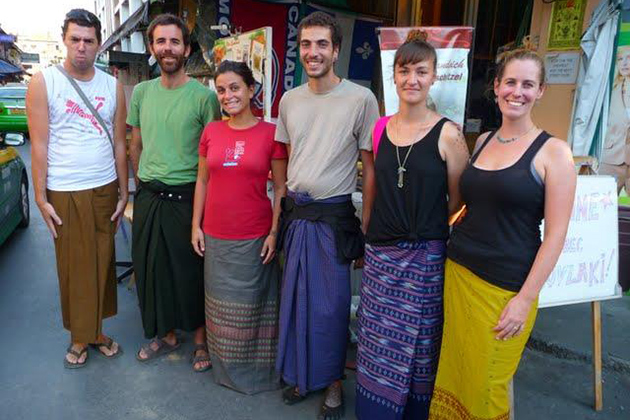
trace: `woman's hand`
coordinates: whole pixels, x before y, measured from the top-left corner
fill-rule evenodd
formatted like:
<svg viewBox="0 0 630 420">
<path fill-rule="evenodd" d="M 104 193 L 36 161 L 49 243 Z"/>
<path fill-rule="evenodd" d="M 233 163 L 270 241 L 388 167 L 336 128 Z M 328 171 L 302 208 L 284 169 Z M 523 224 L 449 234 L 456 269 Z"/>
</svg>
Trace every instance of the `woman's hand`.
<svg viewBox="0 0 630 420">
<path fill-rule="evenodd" d="M 268 235 L 263 244 L 260 257 L 263 258 L 263 264 L 267 264 L 273 259 L 275 255 L 276 243 L 276 234 L 272 233 Z"/>
<path fill-rule="evenodd" d="M 517 294 L 507 304 L 502 312 L 496 327 L 492 330 L 498 333 L 495 338 L 499 340 L 506 340 L 514 337 L 518 335 L 523 331 L 525 322 L 526 322 L 532 305 L 531 301 Z"/>
<path fill-rule="evenodd" d="M 199 227 L 193 227 L 191 235 L 191 242 L 194 250 L 199 256 L 203 257 L 205 250 L 205 240 L 203 230 Z"/>
</svg>

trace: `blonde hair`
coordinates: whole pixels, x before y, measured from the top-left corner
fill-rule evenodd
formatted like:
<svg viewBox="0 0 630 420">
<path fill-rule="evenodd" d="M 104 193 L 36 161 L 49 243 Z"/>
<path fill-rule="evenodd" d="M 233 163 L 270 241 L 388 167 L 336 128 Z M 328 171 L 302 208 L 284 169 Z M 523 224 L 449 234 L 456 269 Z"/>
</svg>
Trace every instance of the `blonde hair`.
<svg viewBox="0 0 630 420">
<path fill-rule="evenodd" d="M 620 70 L 618 66 L 616 66 L 615 74 L 613 82 L 613 88 L 616 88 L 619 84 L 623 82 L 624 76 L 622 76 Z M 625 52 L 627 49 L 630 54 L 630 45 L 625 45 L 621 46 L 618 46 L 617 51 L 617 56 L 622 52 L 622 48 Z"/>
</svg>

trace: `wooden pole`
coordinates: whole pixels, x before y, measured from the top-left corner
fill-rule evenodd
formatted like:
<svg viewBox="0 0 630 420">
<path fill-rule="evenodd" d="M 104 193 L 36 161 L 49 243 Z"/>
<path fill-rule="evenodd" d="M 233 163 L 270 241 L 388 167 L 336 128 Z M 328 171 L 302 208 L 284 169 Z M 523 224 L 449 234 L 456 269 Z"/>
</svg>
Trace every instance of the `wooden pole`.
<svg viewBox="0 0 630 420">
<path fill-rule="evenodd" d="M 593 343 L 593 366 L 594 372 L 593 376 L 594 386 L 594 409 L 597 411 L 601 411 L 603 407 L 602 376 L 602 356 L 601 333 L 601 306 L 599 301 L 594 301 L 592 304 L 592 321 Z"/>
</svg>

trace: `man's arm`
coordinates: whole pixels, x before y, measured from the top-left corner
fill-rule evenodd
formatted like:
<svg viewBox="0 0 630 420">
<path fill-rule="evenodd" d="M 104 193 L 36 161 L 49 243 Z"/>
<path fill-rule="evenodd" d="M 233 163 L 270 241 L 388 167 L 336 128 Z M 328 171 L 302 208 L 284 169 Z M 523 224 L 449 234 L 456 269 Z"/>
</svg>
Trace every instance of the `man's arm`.
<svg viewBox="0 0 630 420">
<path fill-rule="evenodd" d="M 131 161 L 136 185 L 136 190 L 139 183 L 138 173 L 139 169 L 139 164 L 140 158 L 142 151 L 142 142 L 141 131 L 140 127 L 132 127 L 132 136 L 131 141 L 129 147 L 129 156 Z"/>
<path fill-rule="evenodd" d="M 32 176 L 36 203 L 40 211 L 45 222 L 54 238 L 57 238 L 57 233 L 54 225 L 62 225 L 61 220 L 50 203 L 48 203 L 46 190 L 47 174 L 47 160 L 49 128 L 48 107 L 45 81 L 42 73 L 37 73 L 32 79 L 29 85 L 26 96 L 26 106 L 29 131 L 31 143 L 31 156 Z"/>
<path fill-rule="evenodd" d="M 126 120 L 127 114 L 125 96 L 121 82 L 117 82 L 116 102 L 117 102 L 114 124 L 114 155 L 117 175 L 119 186 L 119 199 L 114 213 L 111 218 L 112 221 L 119 223 L 128 199 L 128 177 L 126 143 Z"/>
<path fill-rule="evenodd" d="M 129 157 L 131 161 L 137 191 L 139 182 L 139 177 L 138 177 L 140 157 L 142 152 L 142 145 L 140 117 L 140 109 L 143 96 L 145 83 L 135 86 L 131 97 L 129 111 L 127 116 L 126 123 L 132 127 L 132 138 L 129 147 Z"/>
</svg>

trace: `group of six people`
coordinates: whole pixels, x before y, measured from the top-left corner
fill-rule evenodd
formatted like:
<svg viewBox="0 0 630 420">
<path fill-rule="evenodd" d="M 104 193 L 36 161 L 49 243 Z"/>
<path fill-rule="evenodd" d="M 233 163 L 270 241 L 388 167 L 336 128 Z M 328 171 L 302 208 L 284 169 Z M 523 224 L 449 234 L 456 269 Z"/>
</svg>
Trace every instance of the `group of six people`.
<svg viewBox="0 0 630 420">
<path fill-rule="evenodd" d="M 318 418 L 335 419 L 344 416 L 343 380 L 350 318 L 351 265 L 364 266 L 358 315 L 356 416 L 361 419 L 507 419 L 509 415 L 508 384 L 515 372 L 536 316 L 538 293 L 561 253 L 572 206 L 576 178 L 569 146 L 534 125 L 530 112 L 544 91 L 544 63 L 533 51 L 510 51 L 499 60 L 493 88 L 503 121 L 498 130 L 480 135 L 471 157 L 459 127 L 427 106 L 428 93 L 436 79 L 437 55 L 423 32 L 413 30 L 395 55 L 393 73 L 400 108 L 394 115 L 380 118 L 377 101 L 371 91 L 336 75 L 334 70 L 343 37 L 337 21 L 320 11 L 303 18 L 298 29 L 300 58 L 309 82 L 283 94 L 276 125 L 259 120 L 250 109 L 256 82 L 247 64 L 225 60 L 214 75 L 216 94 L 185 74 L 183 65 L 190 52 L 190 34 L 184 22 L 172 15 L 158 15 L 147 28 L 148 45 L 162 72 L 160 77 L 135 86 L 127 115 L 122 85 L 92 65 L 100 44 L 100 23 L 92 13 L 77 8 L 66 15 L 62 35 L 69 54 L 61 67 L 51 67 L 32 77 L 27 96 L 36 202 L 54 238 L 64 326 L 72 336 L 63 364 L 70 369 L 86 365 L 89 346 L 110 359 L 123 353 L 121 346 L 102 332 L 102 320 L 116 313 L 114 235 L 128 199 L 125 122 L 133 128 L 129 154 L 136 180 L 132 235 L 132 258 L 146 343 L 135 355 L 143 363 L 180 348 L 178 329 L 195 333 L 191 364 L 197 373 L 212 369 L 216 382 L 248 395 L 285 386 L 281 396 L 287 405 L 298 403 L 314 391 L 325 390 Z M 356 189 L 358 158 L 364 167 L 362 221 L 356 218 L 351 196 Z M 272 175 L 274 202 L 267 197 L 268 174 Z M 451 232 L 448 218 L 458 216 Z M 543 241 L 538 226 L 545 219 Z"/>
</svg>

